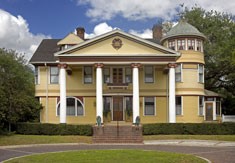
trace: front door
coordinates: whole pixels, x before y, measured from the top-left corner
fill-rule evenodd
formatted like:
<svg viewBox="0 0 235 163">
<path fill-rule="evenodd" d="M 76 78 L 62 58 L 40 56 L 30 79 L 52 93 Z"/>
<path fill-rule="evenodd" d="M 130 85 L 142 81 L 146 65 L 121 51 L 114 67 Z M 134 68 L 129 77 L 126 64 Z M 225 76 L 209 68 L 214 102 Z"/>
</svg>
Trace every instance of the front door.
<svg viewBox="0 0 235 163">
<path fill-rule="evenodd" d="M 116 84 L 122 84 L 123 82 L 123 68 L 113 68 L 113 83 Z"/>
<path fill-rule="evenodd" d="M 213 119 L 213 103 L 206 103 L 206 121 L 212 121 Z"/>
<path fill-rule="evenodd" d="M 121 96 L 113 96 L 113 121 L 123 121 L 123 97 Z"/>
</svg>

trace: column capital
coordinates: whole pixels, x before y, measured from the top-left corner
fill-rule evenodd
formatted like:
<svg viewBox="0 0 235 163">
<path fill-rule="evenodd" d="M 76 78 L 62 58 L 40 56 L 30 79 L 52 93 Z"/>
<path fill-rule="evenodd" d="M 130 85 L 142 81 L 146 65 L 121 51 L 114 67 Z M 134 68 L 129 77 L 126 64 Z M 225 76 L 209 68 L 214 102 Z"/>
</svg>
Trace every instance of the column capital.
<svg viewBox="0 0 235 163">
<path fill-rule="evenodd" d="M 68 66 L 68 65 L 64 63 L 62 63 L 58 64 L 59 69 L 60 68 L 64 68 L 65 70 Z"/>
<path fill-rule="evenodd" d="M 176 68 L 178 65 L 175 63 L 169 63 L 168 66 L 170 68 Z"/>
<path fill-rule="evenodd" d="M 139 63 L 132 63 L 131 66 L 133 68 L 140 68 L 141 66 L 141 64 Z"/>
<path fill-rule="evenodd" d="M 102 63 L 96 63 L 94 66 L 97 68 L 101 68 L 105 65 Z"/>
</svg>

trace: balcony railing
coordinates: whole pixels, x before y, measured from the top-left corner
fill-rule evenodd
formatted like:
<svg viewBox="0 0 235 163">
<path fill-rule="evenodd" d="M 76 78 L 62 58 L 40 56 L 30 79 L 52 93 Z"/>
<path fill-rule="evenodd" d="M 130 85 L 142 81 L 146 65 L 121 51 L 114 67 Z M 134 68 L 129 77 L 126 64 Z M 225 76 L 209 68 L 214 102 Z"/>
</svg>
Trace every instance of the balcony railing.
<svg viewBox="0 0 235 163">
<path fill-rule="evenodd" d="M 128 83 L 107 83 L 107 87 L 110 89 L 127 89 L 128 87 Z"/>
</svg>

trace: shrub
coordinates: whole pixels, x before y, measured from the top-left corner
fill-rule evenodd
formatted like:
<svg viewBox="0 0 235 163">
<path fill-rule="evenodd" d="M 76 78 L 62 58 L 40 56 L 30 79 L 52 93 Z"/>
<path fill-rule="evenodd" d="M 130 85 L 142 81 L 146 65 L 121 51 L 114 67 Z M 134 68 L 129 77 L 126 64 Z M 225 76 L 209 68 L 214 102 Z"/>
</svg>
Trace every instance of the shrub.
<svg viewBox="0 0 235 163">
<path fill-rule="evenodd" d="M 16 124 L 16 132 L 17 134 L 32 135 L 78 135 L 91 136 L 92 134 L 92 126 L 90 125 L 77 125 L 59 124 L 53 124 L 35 123 L 20 123 Z"/>
<path fill-rule="evenodd" d="M 235 133 L 235 123 L 224 123 L 220 124 L 214 123 L 176 123 L 172 124 L 166 123 L 158 123 L 154 124 L 144 124 L 143 127 L 143 134 L 146 135 L 161 135 L 159 134 L 168 135 L 179 135 L 183 134 L 188 135 L 234 135 Z"/>
</svg>

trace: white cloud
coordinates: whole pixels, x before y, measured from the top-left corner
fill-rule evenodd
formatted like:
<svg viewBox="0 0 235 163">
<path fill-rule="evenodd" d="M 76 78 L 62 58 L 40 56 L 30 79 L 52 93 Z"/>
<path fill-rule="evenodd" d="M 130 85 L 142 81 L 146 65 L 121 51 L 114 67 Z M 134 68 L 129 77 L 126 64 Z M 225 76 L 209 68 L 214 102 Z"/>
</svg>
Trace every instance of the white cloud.
<svg viewBox="0 0 235 163">
<path fill-rule="evenodd" d="M 130 29 L 132 30 L 129 30 L 129 33 L 137 36 L 143 38 L 152 38 L 152 30 L 150 29 L 146 29 L 142 31 L 138 31 L 134 30 Z"/>
<path fill-rule="evenodd" d="M 35 51 L 42 39 L 46 38 L 50 38 L 50 36 L 46 36 L 42 34 L 38 34 L 36 35 L 32 34 L 29 30 L 28 24 L 25 19 L 21 16 L 16 17 L 5 11 L 0 9 L 0 43 L 1 41 L 0 47 L 3 48 L 15 50 L 20 53 L 24 53 L 26 59 L 30 59 L 30 58 Z"/>
<path fill-rule="evenodd" d="M 103 22 L 98 24 L 94 27 L 94 28 L 93 32 L 89 34 L 87 33 L 85 33 L 85 38 L 88 39 L 95 37 L 100 35 L 111 31 L 118 28 L 114 27 L 113 27 L 109 25 L 105 22 Z M 131 29 L 127 32 L 129 33 L 137 36 L 143 38 L 152 38 L 152 31 L 151 29 L 147 29 L 140 31 L 138 31 Z"/>
<path fill-rule="evenodd" d="M 89 8 L 86 13 L 86 15 L 94 20 L 109 20 L 118 15 L 130 20 L 143 20 L 149 18 L 154 18 L 158 17 L 162 18 L 166 20 L 170 20 L 178 14 L 179 5 L 184 3 L 184 6 L 191 7 L 196 4 L 207 10 L 215 10 L 223 12 L 227 12 L 235 14 L 235 0 L 227 0 L 226 3 L 221 0 L 214 0 L 213 2 L 210 0 L 190 0 L 192 1 L 184 0 L 166 0 L 162 1 L 152 0 L 94 0 L 77 0 L 79 5 L 84 5 L 89 4 Z"/>
<path fill-rule="evenodd" d="M 93 31 L 94 32 L 89 34 L 85 33 L 85 38 L 89 38 L 87 39 L 95 37 L 102 34 L 112 31 L 114 29 L 116 29 L 110 26 L 105 22 L 104 22 L 102 23 L 101 23 L 95 26 Z"/>
</svg>

